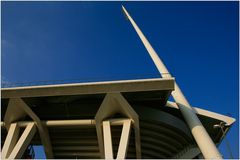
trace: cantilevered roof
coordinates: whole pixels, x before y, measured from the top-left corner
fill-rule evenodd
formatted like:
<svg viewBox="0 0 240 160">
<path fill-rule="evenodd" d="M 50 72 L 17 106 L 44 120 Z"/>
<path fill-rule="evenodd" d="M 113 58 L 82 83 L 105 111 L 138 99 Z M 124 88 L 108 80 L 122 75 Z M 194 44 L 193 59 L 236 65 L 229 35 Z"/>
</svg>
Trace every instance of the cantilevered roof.
<svg viewBox="0 0 240 160">
<path fill-rule="evenodd" d="M 153 79 L 145 79 L 133 80 L 111 81 L 100 82 L 82 83 L 64 84 L 54 85 L 32 86 L 19 87 L 9 88 L 2 88 L 2 98 L 32 97 L 55 96 L 72 95 L 93 94 L 109 93 L 116 92 L 129 92 L 152 91 L 161 91 L 166 90 L 170 91 L 174 90 L 174 78 L 157 78 Z"/>
<path fill-rule="evenodd" d="M 166 104 L 167 101 L 172 90 L 174 90 L 174 78 L 156 78 L 154 79 L 145 79 L 131 80 L 111 81 L 100 82 L 82 83 L 65 84 L 53 85 L 31 86 L 8 88 L 4 88 L 1 90 L 2 100 L 2 118 L 3 118 L 10 98 L 23 98 L 28 104 L 36 113 L 41 119 L 49 119 L 62 118 L 68 115 L 70 119 L 75 117 L 76 110 L 82 110 L 82 116 L 89 117 L 88 115 L 95 114 L 96 110 L 100 105 L 106 93 L 110 93 L 119 92 L 123 94 L 128 100 L 141 103 L 156 100 L 158 104 L 162 106 Z M 72 108 L 68 111 L 71 113 L 66 113 L 62 106 L 68 104 Z M 86 113 L 83 111 L 90 107 L 96 108 L 91 110 Z"/>
<path fill-rule="evenodd" d="M 121 93 L 126 100 L 137 113 L 139 117 L 142 153 L 142 158 L 183 158 L 190 153 L 195 153 L 189 157 L 196 157 L 200 152 L 182 115 L 175 103 L 168 101 L 170 95 L 174 88 L 174 78 L 156 78 L 154 79 L 146 79 L 99 82 L 66 84 L 52 85 L 5 88 L 1 89 L 2 97 L 1 107 L 2 115 L 2 123 L 8 106 L 10 98 L 21 98 L 27 105 L 39 118 L 43 123 L 50 124 L 54 122 L 65 121 L 74 122 L 80 120 L 92 122 L 87 126 L 68 125 L 64 126 L 48 126 L 49 133 L 55 158 L 99 158 L 100 154 L 98 145 L 94 118 L 107 93 Z M 235 120 L 233 118 L 198 108 L 192 107 L 216 145 L 219 144 L 223 138 L 222 130 L 213 128 L 214 125 L 224 121 L 229 125 L 225 129 L 226 133 Z M 134 134 L 131 134 L 129 145 L 129 149 L 127 158 L 135 158 Z M 120 128 L 113 127 L 113 149 L 116 151 L 120 134 Z M 38 133 L 33 139 L 32 144 L 41 144 Z M 19 121 L 23 122 L 33 121 L 32 119 L 26 116 Z M 6 135 L 6 130 L 2 126 L 2 143 Z M 122 115 L 113 115 L 117 117 Z"/>
</svg>

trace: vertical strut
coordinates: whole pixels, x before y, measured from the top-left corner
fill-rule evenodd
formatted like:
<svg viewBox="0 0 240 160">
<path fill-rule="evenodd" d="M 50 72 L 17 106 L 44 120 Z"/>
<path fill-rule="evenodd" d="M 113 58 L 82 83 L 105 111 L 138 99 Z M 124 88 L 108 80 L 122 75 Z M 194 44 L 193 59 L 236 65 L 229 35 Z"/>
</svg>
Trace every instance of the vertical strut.
<svg viewBox="0 0 240 160">
<path fill-rule="evenodd" d="M 103 121 L 103 131 L 104 143 L 105 159 L 113 159 L 113 154 L 112 141 L 111 130 L 110 126 L 110 122 L 108 121 Z"/>
</svg>

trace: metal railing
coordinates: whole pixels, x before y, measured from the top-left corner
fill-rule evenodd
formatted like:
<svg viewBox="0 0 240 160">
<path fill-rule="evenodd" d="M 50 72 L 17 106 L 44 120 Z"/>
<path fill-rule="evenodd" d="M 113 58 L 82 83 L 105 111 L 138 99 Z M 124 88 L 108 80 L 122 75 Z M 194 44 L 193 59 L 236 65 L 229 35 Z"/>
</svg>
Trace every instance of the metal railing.
<svg viewBox="0 0 240 160">
<path fill-rule="evenodd" d="M 100 77 L 82 78 L 67 79 L 59 80 L 45 80 L 41 81 L 23 82 L 1 82 L 1 88 L 19 87 L 28 86 L 34 86 L 45 85 L 62 84 L 75 83 L 92 82 L 106 81 L 121 80 L 138 79 L 143 79 L 156 78 L 160 78 L 160 76 L 155 74 L 150 74 L 146 75 L 146 74 L 141 75 L 137 74 L 139 75 L 122 76 L 124 75 L 116 76 L 108 76 Z"/>
</svg>

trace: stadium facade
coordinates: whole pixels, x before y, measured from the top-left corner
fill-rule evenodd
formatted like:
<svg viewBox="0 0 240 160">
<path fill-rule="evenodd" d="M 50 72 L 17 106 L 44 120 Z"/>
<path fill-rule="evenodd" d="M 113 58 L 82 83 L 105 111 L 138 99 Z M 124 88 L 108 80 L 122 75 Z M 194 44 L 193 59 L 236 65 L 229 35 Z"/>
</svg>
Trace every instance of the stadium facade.
<svg viewBox="0 0 240 160">
<path fill-rule="evenodd" d="M 234 118 L 198 108 L 190 105 L 175 81 L 161 60 L 139 28 L 123 6 L 123 11 L 135 29 L 163 78 L 114 81 L 64 84 L 54 85 L 33 86 L 2 88 L 1 93 L 1 144 L 2 150 L 1 155 L 3 159 L 14 159 L 25 158 L 32 155 L 29 150 L 29 146 L 36 145 L 43 145 L 45 153 L 47 158 L 64 158 L 68 159 L 73 158 L 88 158 L 92 159 L 101 158 L 111 159 L 115 158 L 119 159 L 134 158 L 174 158 L 178 159 L 189 158 L 206 158 L 221 159 L 222 157 L 217 148 L 234 122 Z M 171 94 L 176 102 L 168 101 Z"/>
</svg>

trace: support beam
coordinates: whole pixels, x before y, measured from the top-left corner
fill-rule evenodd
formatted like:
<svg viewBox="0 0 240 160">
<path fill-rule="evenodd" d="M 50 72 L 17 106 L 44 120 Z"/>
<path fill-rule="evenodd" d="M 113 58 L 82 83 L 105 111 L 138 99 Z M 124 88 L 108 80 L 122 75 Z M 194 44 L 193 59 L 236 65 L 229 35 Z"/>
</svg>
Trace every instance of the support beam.
<svg viewBox="0 0 240 160">
<path fill-rule="evenodd" d="M 4 119 L 7 129 L 9 125 L 10 124 L 14 121 L 16 121 L 21 118 L 27 115 L 31 117 L 36 123 L 38 129 L 42 144 L 43 144 L 46 156 L 48 159 L 52 159 L 53 157 L 53 155 L 51 143 L 47 127 L 45 126 L 47 125 L 42 124 L 41 120 L 38 117 L 28 106 L 21 98 L 11 98 L 9 101 L 9 103 Z"/>
<path fill-rule="evenodd" d="M 19 134 L 19 130 L 20 130 L 17 124 L 18 123 L 12 123 L 9 128 L 9 130 L 5 141 L 3 146 L 2 153 L 1 155 L 2 159 L 6 159 L 10 154 L 12 151 L 14 147 L 17 142 Z"/>
<path fill-rule="evenodd" d="M 30 143 L 32 139 L 36 132 L 36 127 L 34 123 L 30 123 L 26 128 L 12 151 L 12 152 L 8 158 L 9 159 L 20 159 L 28 146 Z"/>
<path fill-rule="evenodd" d="M 137 159 L 141 159 L 141 148 L 140 133 L 139 120 L 138 115 L 130 105 L 127 101 L 121 94 L 122 93 L 108 93 L 105 97 L 95 117 L 96 127 L 98 139 L 98 141 L 101 157 L 102 159 L 105 158 L 104 155 L 104 148 L 102 130 L 102 121 L 106 120 L 107 119 L 117 113 L 119 113 L 123 115 L 125 117 L 132 120 L 135 133 L 135 137 L 136 155 Z M 110 120 L 113 121 L 114 124 L 114 120 Z"/>
<path fill-rule="evenodd" d="M 113 154 L 112 141 L 111 130 L 110 126 L 110 122 L 108 121 L 103 121 L 103 133 L 104 143 L 104 147 L 105 159 L 113 159 Z"/>
<path fill-rule="evenodd" d="M 132 119 L 126 119 L 128 120 L 124 120 L 123 125 L 122 133 L 121 134 L 120 141 L 117 154 L 117 159 L 126 159 L 128 144 L 130 136 L 131 124 Z M 103 131 L 104 147 L 105 159 L 112 159 L 114 158 L 113 155 L 112 138 L 111 133 L 111 121 L 112 121 L 113 123 L 117 121 L 111 120 L 110 122 L 109 120 L 105 120 L 107 121 L 103 121 Z"/>
<path fill-rule="evenodd" d="M 176 102 L 180 110 L 190 129 L 192 133 L 192 134 L 196 141 L 205 159 L 222 159 L 222 157 L 217 148 L 200 121 L 190 105 L 179 87 L 175 80 L 175 89 L 172 93 L 172 95 Z M 149 54 L 155 64 L 155 65 L 163 78 L 170 78 L 172 77 L 168 70 L 164 64 L 149 42 L 140 29 L 129 14 L 126 9 L 122 6 L 122 8 L 126 16 L 129 20 L 137 33 Z"/>
<path fill-rule="evenodd" d="M 128 144 L 130 136 L 131 126 L 131 120 L 127 120 L 123 123 L 123 127 L 120 141 L 117 155 L 117 159 L 126 159 Z"/>
<path fill-rule="evenodd" d="M 20 159 L 31 141 L 36 132 L 36 127 L 34 122 L 30 123 L 28 123 L 28 124 L 20 138 L 18 139 L 20 129 L 19 128 L 17 123 L 12 123 L 9 128 L 9 129 L 2 151 L 2 159 Z"/>
<path fill-rule="evenodd" d="M 55 127 L 72 126 L 95 126 L 96 124 L 95 120 L 93 119 L 83 119 L 79 120 L 53 120 L 41 121 L 42 124 L 47 126 L 48 127 Z M 114 126 L 123 125 L 123 123 L 127 120 L 129 119 L 125 118 L 118 118 L 116 119 L 108 119 L 109 122 Z M 17 123 L 19 128 L 24 127 L 25 127 L 30 123 L 35 122 L 33 121 L 18 121 Z M 6 129 L 6 126 L 4 122 L 1 122 L 1 127 L 5 127 Z"/>
</svg>

